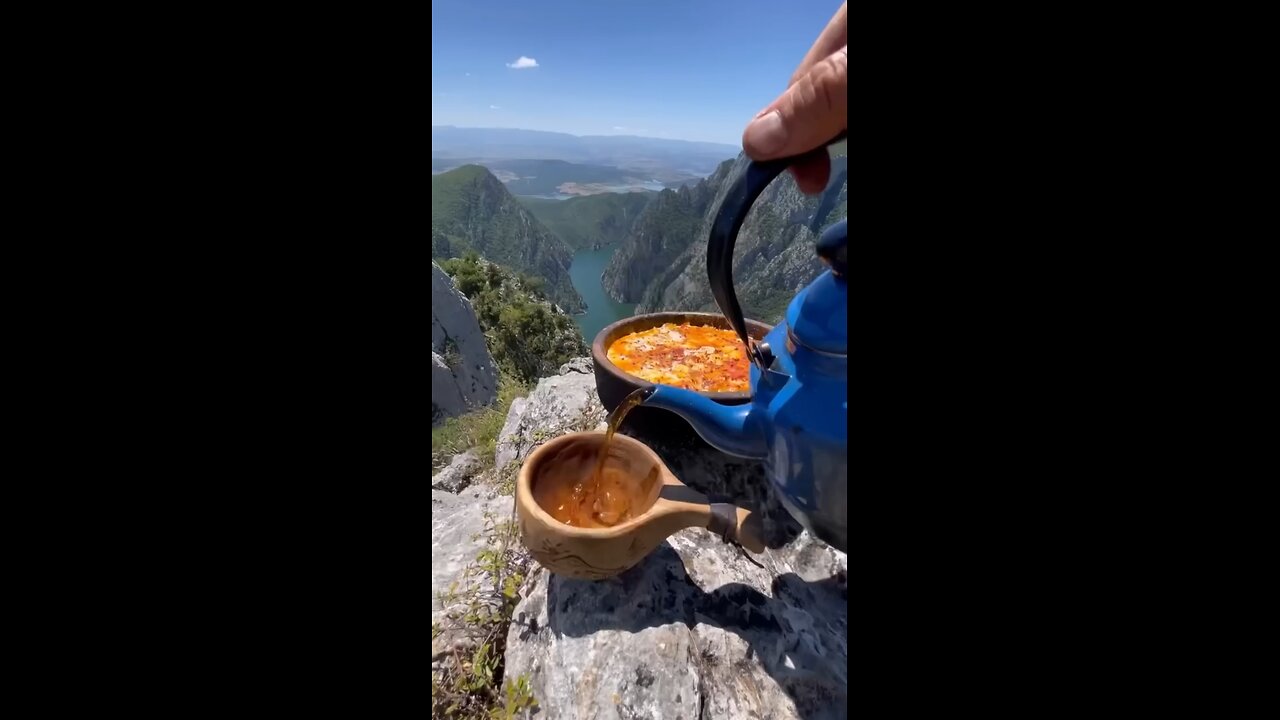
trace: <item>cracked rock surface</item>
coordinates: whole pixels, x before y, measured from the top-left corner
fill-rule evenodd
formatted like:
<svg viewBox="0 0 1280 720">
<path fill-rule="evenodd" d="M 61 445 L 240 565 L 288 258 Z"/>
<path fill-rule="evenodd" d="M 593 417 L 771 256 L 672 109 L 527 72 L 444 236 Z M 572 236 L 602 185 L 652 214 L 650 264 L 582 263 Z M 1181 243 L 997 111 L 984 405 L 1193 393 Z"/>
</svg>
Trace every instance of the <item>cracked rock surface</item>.
<svg viewBox="0 0 1280 720">
<path fill-rule="evenodd" d="M 615 578 L 596 582 L 562 578 L 534 565 L 507 636 L 506 678 L 527 677 L 544 716 L 557 719 L 632 718 L 691 720 L 698 718 L 845 718 L 847 714 L 847 556 L 810 537 L 777 503 L 758 463 L 728 456 L 694 441 L 656 441 L 635 435 L 655 449 L 681 481 L 717 499 L 728 499 L 763 513 L 768 550 L 754 557 L 703 529 L 686 529 L 673 535 L 639 565 Z M 521 462 L 538 443 L 572 430 L 596 427 L 604 419 L 587 358 L 567 363 L 558 376 L 542 380 L 526 401 L 514 403 L 499 441 L 499 465 Z"/>
<path fill-rule="evenodd" d="M 433 261 L 432 265 L 431 330 L 432 368 L 431 381 L 433 425 L 443 420 L 489 404 L 496 398 L 498 383 L 497 367 L 485 343 L 485 339 L 469 300 L 456 288 L 451 278 Z"/>
</svg>

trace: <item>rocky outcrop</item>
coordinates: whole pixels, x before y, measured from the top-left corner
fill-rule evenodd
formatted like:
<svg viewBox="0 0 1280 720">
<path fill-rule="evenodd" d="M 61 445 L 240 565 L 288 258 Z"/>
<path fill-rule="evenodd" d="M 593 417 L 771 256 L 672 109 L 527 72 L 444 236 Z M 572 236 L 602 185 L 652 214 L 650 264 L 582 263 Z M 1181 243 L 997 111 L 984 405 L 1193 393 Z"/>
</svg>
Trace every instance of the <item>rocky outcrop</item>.
<svg viewBox="0 0 1280 720">
<path fill-rule="evenodd" d="M 495 465 L 501 469 L 514 462 L 522 462 L 534 448 L 545 441 L 563 434 L 596 428 L 604 422 L 606 413 L 596 392 L 591 357 L 582 357 L 563 364 L 558 375 L 542 379 L 526 398 L 517 398 L 513 401 L 496 444 Z"/>
<path fill-rule="evenodd" d="M 486 342 L 470 303 L 455 287 L 452 281 L 436 264 L 432 262 L 431 331 L 432 369 L 432 424 L 488 404 L 496 397 L 498 377 L 496 365 L 486 346 Z"/>
<path fill-rule="evenodd" d="M 569 719 L 607 717 L 670 718 L 847 718 L 847 573 L 844 556 L 802 534 L 783 551 L 766 552 L 759 566 L 706 531 L 690 529 L 675 534 L 636 567 L 618 577 L 596 582 L 566 579 L 541 570 L 533 574 L 509 631 L 505 666 L 508 677 L 527 676 L 542 708 L 552 717 Z"/>
<path fill-rule="evenodd" d="M 540 279 L 514 274 L 499 265 L 480 258 L 467 258 L 447 260 L 441 265 L 472 303 L 481 329 L 494 359 L 522 382 L 535 383 L 539 378 L 554 374 L 559 366 L 568 360 L 590 352 L 577 323 L 546 297 Z"/>
<path fill-rule="evenodd" d="M 438 654 L 465 641 L 463 636 L 444 621 L 446 613 L 458 610 L 450 597 L 451 590 L 458 596 L 468 596 L 468 585 L 483 582 L 484 578 L 466 572 L 486 545 L 483 535 L 486 514 L 501 519 L 510 519 L 514 510 L 513 499 L 508 496 L 486 496 L 478 492 L 468 492 L 461 495 L 433 489 L 431 493 L 431 613 L 433 627 L 438 624 L 447 630 L 432 639 L 433 661 Z"/>
<path fill-rule="evenodd" d="M 454 456 L 448 466 L 432 477 L 432 488 L 458 494 L 469 485 L 473 479 L 484 467 L 478 454 L 473 450 L 468 451 Z"/>
<path fill-rule="evenodd" d="M 684 482 L 718 500 L 731 500 L 762 513 L 767 551 L 754 557 L 701 528 L 676 532 L 641 564 L 613 579 L 591 582 L 560 578 L 539 567 L 530 573 L 508 632 L 505 677 L 526 677 L 545 716 L 567 720 L 603 717 L 642 718 L 844 718 L 847 713 L 847 557 L 810 537 L 776 502 L 759 463 L 727 456 L 692 439 L 658 442 L 640 435 Z M 540 443 L 567 432 L 602 426 L 605 414 L 596 395 L 588 358 L 566 363 L 558 376 L 542 379 L 527 399 L 515 401 L 499 438 L 499 466 L 515 467 Z"/>
</svg>

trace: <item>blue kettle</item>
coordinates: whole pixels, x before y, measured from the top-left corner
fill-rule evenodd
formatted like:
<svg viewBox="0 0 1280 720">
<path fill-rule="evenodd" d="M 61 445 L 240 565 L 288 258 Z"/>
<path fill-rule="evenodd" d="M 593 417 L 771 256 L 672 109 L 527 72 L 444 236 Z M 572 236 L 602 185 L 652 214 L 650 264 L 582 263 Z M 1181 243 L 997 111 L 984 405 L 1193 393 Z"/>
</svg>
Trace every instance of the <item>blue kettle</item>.
<svg viewBox="0 0 1280 720">
<path fill-rule="evenodd" d="M 717 213 L 708 242 L 707 266 L 710 286 L 717 305 L 743 341 L 752 364 L 750 371 L 751 402 L 745 405 L 722 405 L 698 393 L 665 385 L 654 385 L 643 405 L 667 410 L 682 416 L 707 443 L 727 454 L 763 460 L 767 477 L 787 510 L 813 535 L 843 552 L 847 547 L 847 219 L 832 226 L 820 237 L 815 251 L 829 268 L 793 298 L 782 321 L 760 343 L 750 338 L 732 283 L 733 251 L 737 235 L 751 206 L 768 184 L 796 160 L 790 159 L 750 163 L 734 182 Z"/>
</svg>

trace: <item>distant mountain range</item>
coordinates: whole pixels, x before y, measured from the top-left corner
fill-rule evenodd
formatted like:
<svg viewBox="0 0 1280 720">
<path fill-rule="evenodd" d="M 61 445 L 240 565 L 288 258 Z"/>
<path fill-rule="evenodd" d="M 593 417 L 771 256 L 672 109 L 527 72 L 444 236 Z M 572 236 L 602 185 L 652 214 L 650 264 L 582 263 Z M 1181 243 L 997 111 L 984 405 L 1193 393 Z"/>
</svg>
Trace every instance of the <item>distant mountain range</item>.
<svg viewBox="0 0 1280 720">
<path fill-rule="evenodd" d="M 625 170 L 641 170 L 649 172 L 684 170 L 700 176 L 710 174 L 723 161 L 737 156 L 741 149 L 735 145 L 631 136 L 577 136 L 565 133 L 499 128 L 466 128 L 451 126 L 432 126 L 432 159 L 459 158 L 490 160 L 512 160 L 516 159 L 559 160 L 576 163 L 613 166 Z"/>
<path fill-rule="evenodd" d="M 655 190 L 695 183 L 703 177 L 690 172 L 625 170 L 614 166 L 594 165 L 568 162 L 561 160 L 535 160 L 531 159 L 491 160 L 480 158 L 432 158 L 432 173 L 437 174 L 468 164 L 480 165 L 487 168 L 516 196 L 556 197 L 593 195 L 601 193 Z"/>
</svg>

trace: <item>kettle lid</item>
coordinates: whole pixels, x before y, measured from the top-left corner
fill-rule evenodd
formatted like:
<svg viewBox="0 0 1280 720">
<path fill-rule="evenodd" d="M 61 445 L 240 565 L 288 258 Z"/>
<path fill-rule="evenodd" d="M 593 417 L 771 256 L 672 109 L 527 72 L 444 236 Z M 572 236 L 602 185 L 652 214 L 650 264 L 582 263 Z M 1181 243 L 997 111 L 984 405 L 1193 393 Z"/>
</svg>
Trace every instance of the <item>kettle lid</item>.
<svg viewBox="0 0 1280 720">
<path fill-rule="evenodd" d="M 789 331 L 797 342 L 809 349 L 832 354 L 847 355 L 847 218 L 829 227 L 821 236 L 816 246 L 817 254 L 830 268 L 799 293 L 789 306 L 786 319 Z"/>
</svg>

